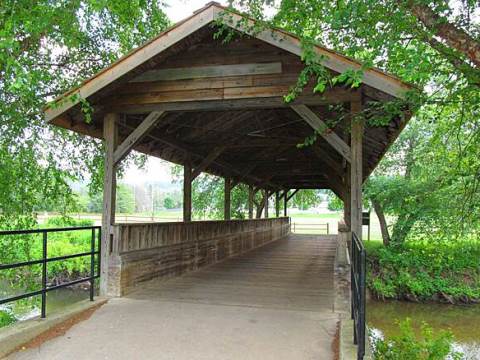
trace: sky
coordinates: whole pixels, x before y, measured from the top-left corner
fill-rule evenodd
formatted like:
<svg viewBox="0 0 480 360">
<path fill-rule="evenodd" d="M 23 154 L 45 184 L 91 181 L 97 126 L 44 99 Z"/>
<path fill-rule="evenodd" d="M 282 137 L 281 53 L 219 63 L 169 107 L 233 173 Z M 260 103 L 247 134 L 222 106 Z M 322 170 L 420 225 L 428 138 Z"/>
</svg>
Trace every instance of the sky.
<svg viewBox="0 0 480 360">
<path fill-rule="evenodd" d="M 165 0 L 165 3 L 169 6 L 163 9 L 167 15 L 172 22 L 177 22 L 191 15 L 195 11 L 201 8 L 211 1 L 207 0 Z M 215 0 L 222 5 L 227 5 L 227 1 Z"/>
</svg>

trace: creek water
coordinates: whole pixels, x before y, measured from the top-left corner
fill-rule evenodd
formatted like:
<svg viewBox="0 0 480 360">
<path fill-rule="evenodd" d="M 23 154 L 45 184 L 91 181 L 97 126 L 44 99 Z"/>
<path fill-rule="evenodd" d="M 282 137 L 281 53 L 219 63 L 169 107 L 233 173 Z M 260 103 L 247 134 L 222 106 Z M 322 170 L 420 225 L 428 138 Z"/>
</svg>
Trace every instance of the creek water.
<svg viewBox="0 0 480 360">
<path fill-rule="evenodd" d="M 54 290 L 47 293 L 47 309 L 46 307 L 47 315 L 61 310 L 79 301 L 84 300 L 89 298 L 89 291 L 77 288 L 74 289 L 66 288 Z M 22 305 L 13 303 L 13 306 L 8 306 L 16 318 L 20 321 L 26 320 L 40 316 L 40 309 L 38 306 L 30 305 Z M 7 309 L 7 306 L 3 307 Z"/>
<path fill-rule="evenodd" d="M 453 334 L 455 339 L 454 350 L 464 353 L 464 358 L 470 360 L 480 360 L 480 305 L 471 305 L 467 306 L 436 304 L 425 304 L 395 301 L 388 301 L 384 302 L 371 300 L 367 304 L 367 323 L 369 327 L 376 334 L 382 336 L 389 336 L 398 334 L 398 328 L 397 321 L 403 321 L 406 317 L 410 318 L 415 329 L 419 329 L 424 322 L 428 323 L 432 328 L 435 333 L 441 330 L 450 330 Z"/>
</svg>

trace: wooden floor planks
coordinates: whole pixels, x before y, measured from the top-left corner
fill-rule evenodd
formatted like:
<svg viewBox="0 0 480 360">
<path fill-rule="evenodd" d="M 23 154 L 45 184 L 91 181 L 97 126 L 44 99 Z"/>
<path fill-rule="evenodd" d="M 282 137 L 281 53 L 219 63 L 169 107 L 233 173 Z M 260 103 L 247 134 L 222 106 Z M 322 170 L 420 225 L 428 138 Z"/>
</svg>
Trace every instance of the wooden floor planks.
<svg viewBox="0 0 480 360">
<path fill-rule="evenodd" d="M 160 301 L 175 301 L 282 309 L 316 311 L 332 311 L 334 298 L 333 272 L 335 251 L 335 236 L 303 235 L 292 234 L 287 238 L 268 244 L 258 249 L 209 267 L 177 278 L 149 282 L 128 296 L 135 299 L 156 299 Z"/>
</svg>

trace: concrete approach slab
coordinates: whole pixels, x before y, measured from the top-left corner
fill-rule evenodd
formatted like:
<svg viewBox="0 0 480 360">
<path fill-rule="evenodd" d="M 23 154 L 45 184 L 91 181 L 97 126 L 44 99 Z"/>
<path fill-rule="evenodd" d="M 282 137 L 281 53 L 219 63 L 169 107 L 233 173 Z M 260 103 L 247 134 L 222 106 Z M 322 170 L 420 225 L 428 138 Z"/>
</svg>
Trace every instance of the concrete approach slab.
<svg viewBox="0 0 480 360">
<path fill-rule="evenodd" d="M 289 359 L 333 359 L 334 353 L 332 346 L 339 316 L 333 312 L 334 293 L 333 284 L 333 264 L 335 245 L 333 237 L 306 236 L 295 235 L 202 270 L 165 281 L 150 282 L 127 297 L 112 299 L 93 314 L 91 318 L 72 327 L 65 335 L 49 341 L 38 347 L 12 354 L 9 359 L 191 359 Z"/>
</svg>

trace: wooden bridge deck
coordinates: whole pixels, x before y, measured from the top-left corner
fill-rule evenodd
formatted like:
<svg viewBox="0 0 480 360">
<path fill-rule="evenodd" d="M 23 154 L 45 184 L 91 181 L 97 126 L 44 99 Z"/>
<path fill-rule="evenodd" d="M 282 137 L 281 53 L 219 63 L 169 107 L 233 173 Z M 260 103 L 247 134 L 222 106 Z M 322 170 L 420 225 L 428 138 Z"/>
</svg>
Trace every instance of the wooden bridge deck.
<svg viewBox="0 0 480 360">
<path fill-rule="evenodd" d="M 288 239 L 280 240 L 250 252 L 178 278 L 147 283 L 126 297 L 113 299 L 94 313 L 91 318 L 76 325 L 63 336 L 52 340 L 36 348 L 14 354 L 13 359 L 90 359 L 94 358 L 125 359 L 139 358 L 146 359 L 333 359 L 332 345 L 338 318 L 333 311 L 334 293 L 334 271 L 335 236 L 291 235 Z"/>
<path fill-rule="evenodd" d="M 127 297 L 134 299 L 152 299 L 176 302 L 180 301 L 210 304 L 261 307 L 280 309 L 320 311 L 332 311 L 334 298 L 333 285 L 333 265 L 335 253 L 335 236 L 297 235 L 292 234 L 288 239 L 277 241 L 255 250 L 199 271 L 189 273 L 179 278 L 151 282 Z"/>
</svg>

